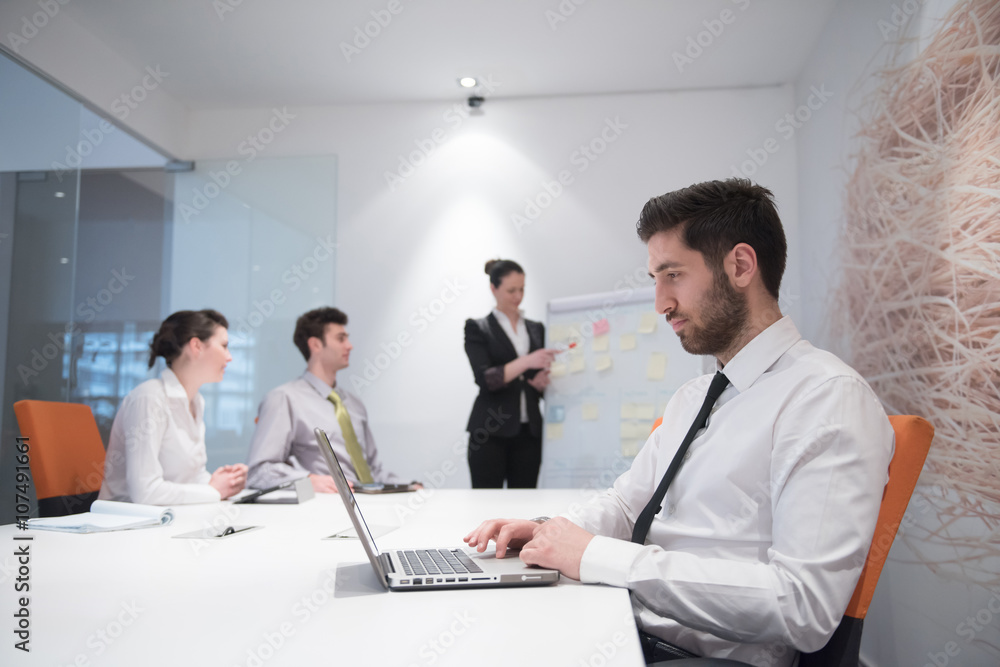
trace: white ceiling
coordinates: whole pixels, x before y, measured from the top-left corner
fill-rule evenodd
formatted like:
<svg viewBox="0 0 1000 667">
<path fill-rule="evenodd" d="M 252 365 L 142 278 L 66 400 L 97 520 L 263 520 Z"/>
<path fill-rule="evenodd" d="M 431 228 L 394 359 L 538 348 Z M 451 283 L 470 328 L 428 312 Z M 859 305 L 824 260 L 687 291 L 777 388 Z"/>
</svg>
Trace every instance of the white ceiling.
<svg viewBox="0 0 1000 667">
<path fill-rule="evenodd" d="M 495 97 L 526 97 L 772 85 L 793 81 L 815 44 L 836 0 L 369 0 L 346 2 L 314 0 L 174 0 L 157 3 L 122 0 L 88 0 L 67 4 L 62 10 L 139 70 L 157 65 L 170 75 L 161 85 L 172 97 L 192 110 L 300 106 L 453 99 L 465 96 L 455 80 L 463 74 L 498 81 Z M 340 44 L 352 44 L 357 29 L 375 32 L 374 11 L 388 24 L 348 63 Z M 672 56 L 699 38 L 707 47 L 680 72 Z"/>
</svg>

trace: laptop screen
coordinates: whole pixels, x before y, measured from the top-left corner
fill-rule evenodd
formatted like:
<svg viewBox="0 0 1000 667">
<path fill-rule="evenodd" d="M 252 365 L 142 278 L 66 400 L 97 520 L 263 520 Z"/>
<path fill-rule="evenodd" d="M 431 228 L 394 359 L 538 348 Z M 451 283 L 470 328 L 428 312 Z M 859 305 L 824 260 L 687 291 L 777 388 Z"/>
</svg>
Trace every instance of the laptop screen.
<svg viewBox="0 0 1000 667">
<path fill-rule="evenodd" d="M 354 526 L 356 532 L 373 566 L 380 576 L 382 584 L 385 585 L 386 573 L 379 558 L 380 553 L 359 509 L 356 504 L 355 497 L 337 458 L 327 435 L 321 428 L 315 428 L 314 432 L 321 452 L 328 464 L 335 484 Z"/>
</svg>

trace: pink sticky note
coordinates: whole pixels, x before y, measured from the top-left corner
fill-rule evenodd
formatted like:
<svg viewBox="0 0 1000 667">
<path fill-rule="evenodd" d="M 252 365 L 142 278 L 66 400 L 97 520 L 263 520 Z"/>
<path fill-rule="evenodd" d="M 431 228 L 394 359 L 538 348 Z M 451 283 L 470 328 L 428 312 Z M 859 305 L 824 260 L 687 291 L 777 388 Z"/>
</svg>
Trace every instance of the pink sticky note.
<svg viewBox="0 0 1000 667">
<path fill-rule="evenodd" d="M 593 323 L 593 336 L 602 335 L 608 333 L 610 329 L 610 326 L 607 319 L 602 319 Z"/>
</svg>

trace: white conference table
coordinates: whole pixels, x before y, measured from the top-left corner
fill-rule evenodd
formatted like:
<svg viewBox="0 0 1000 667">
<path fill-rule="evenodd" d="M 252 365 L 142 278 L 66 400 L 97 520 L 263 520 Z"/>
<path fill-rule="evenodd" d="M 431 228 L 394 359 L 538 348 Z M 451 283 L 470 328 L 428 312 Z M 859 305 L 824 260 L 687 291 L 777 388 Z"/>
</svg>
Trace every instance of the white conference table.
<svg viewBox="0 0 1000 667">
<path fill-rule="evenodd" d="M 371 665 L 566 665 L 570 666 L 643 665 L 642 656 L 626 590 L 580 584 L 564 577 L 557 585 L 537 588 L 382 592 L 357 539 L 321 539 L 351 526 L 339 497 L 322 494 L 301 505 L 233 505 L 229 503 L 174 507 L 175 520 L 166 527 L 82 535 L 0 526 L 0 616 L 4 617 L 0 665 L 86 666 L 91 665 L 206 665 L 224 667 L 331 664 Z M 484 519 L 499 516 L 526 517 L 558 514 L 583 497 L 581 490 L 430 490 L 411 494 L 359 496 L 359 503 L 373 529 L 394 528 L 376 539 L 380 548 L 462 546 L 462 536 Z M 30 654 L 15 649 L 14 614 L 17 606 L 15 548 L 30 543 Z M 173 539 L 174 535 L 233 524 L 264 526 L 260 529 L 214 541 Z M 12 539 L 32 535 L 31 543 Z"/>
</svg>

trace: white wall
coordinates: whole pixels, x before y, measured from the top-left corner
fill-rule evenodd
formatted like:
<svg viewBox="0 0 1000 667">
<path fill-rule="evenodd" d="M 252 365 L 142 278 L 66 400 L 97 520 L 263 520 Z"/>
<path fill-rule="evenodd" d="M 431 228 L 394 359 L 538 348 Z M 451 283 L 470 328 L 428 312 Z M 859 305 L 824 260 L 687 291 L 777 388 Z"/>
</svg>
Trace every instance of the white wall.
<svg viewBox="0 0 1000 667">
<path fill-rule="evenodd" d="M 486 100 L 483 116 L 468 116 L 465 104 L 409 104 L 329 109 L 288 109 L 295 116 L 261 155 L 337 154 L 339 162 L 337 305 L 348 313 L 354 349 L 351 366 L 339 378 L 359 390 L 368 407 L 376 437 L 390 466 L 407 477 L 429 479 L 443 472 L 448 487 L 469 484 L 464 457 L 464 425 L 476 391 L 463 349 L 463 320 L 485 315 L 493 305 L 482 265 L 488 257 L 512 257 L 523 264 L 528 278 L 524 307 L 529 317 L 544 318 L 547 299 L 610 290 L 645 273 L 645 251 L 633 228 L 646 199 L 697 181 L 724 177 L 775 132 L 774 123 L 795 106 L 791 87 L 761 89 L 526 100 Z M 200 159 L 234 156 L 241 142 L 267 125 L 271 109 L 245 113 L 207 112 L 193 113 L 187 157 Z M 753 177 L 775 189 L 793 249 L 786 294 L 797 295 L 797 189 L 795 151 L 784 141 Z M 573 178 L 542 212 L 532 224 L 517 229 L 510 216 L 525 213 L 526 199 L 536 197 L 565 169 Z M 412 153 L 417 168 L 392 191 L 385 177 Z M 577 151 L 593 141 L 603 153 L 590 163 Z M 620 127 L 605 134 L 614 141 L 601 148 L 599 138 L 609 123 Z M 409 343 L 391 358 L 400 335 Z M 417 145 L 427 146 L 431 156 L 424 158 Z"/>
<path fill-rule="evenodd" d="M 824 85 L 835 94 L 824 113 L 805 123 L 798 134 L 803 332 L 816 343 L 836 348 L 842 344 L 829 336 L 831 293 L 837 287 L 836 264 L 837 243 L 843 223 L 844 188 L 853 167 L 851 156 L 859 123 L 858 110 L 866 94 L 878 83 L 871 75 L 881 67 L 888 52 L 884 36 L 894 40 L 903 30 L 893 28 L 904 21 L 907 34 L 924 34 L 933 29 L 951 2 L 902 2 L 898 0 L 844 0 L 836 7 L 816 48 L 795 85 L 799 97 L 813 85 Z M 969 587 L 936 575 L 897 539 L 890 553 L 866 621 L 861 654 L 867 664 L 876 667 L 935 665 L 996 665 L 996 657 L 984 648 L 985 643 L 997 644 L 996 616 L 987 605 L 1000 606 L 984 587 Z M 985 617 L 985 610 L 993 622 L 979 626 L 985 630 L 970 633 Z M 911 509 L 911 517 L 919 520 L 919 513 Z"/>
</svg>

